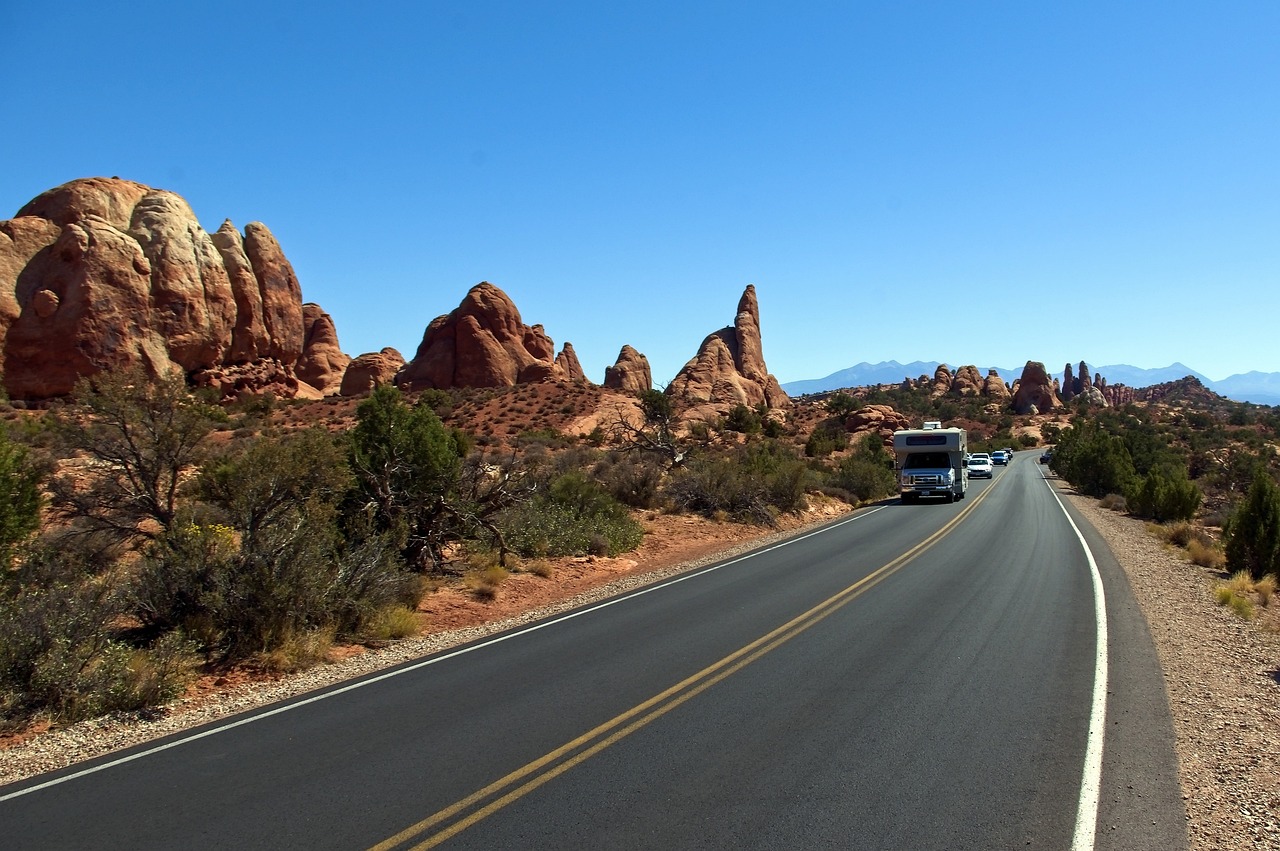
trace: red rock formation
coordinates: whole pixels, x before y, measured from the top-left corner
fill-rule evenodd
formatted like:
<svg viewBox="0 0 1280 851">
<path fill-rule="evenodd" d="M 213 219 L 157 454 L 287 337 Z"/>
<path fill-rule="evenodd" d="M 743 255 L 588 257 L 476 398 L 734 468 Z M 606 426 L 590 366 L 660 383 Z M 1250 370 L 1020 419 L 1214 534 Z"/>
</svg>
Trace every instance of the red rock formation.
<svg viewBox="0 0 1280 851">
<path fill-rule="evenodd" d="M 346 370 L 351 358 L 340 350 L 336 329 L 330 316 L 316 303 L 307 303 L 302 306 L 304 333 L 303 353 L 297 364 L 296 373 L 299 379 L 320 391 L 322 395 L 333 395 L 338 393 Z"/>
<path fill-rule="evenodd" d="M 646 357 L 629 345 L 624 344 L 614 365 L 606 368 L 603 386 L 633 393 L 641 393 L 652 389 L 652 382 L 650 366 Z"/>
<path fill-rule="evenodd" d="M 560 353 L 555 359 L 555 363 L 559 366 L 567 380 L 577 382 L 587 382 L 586 377 L 575 351 L 571 343 L 566 342 Z"/>
<path fill-rule="evenodd" d="M 951 380 L 950 394 L 966 397 L 976 397 L 982 395 L 984 382 L 976 366 L 968 365 L 959 368 Z"/>
<path fill-rule="evenodd" d="M 0 320 L 5 388 L 14 399 L 44 399 L 68 394 L 78 379 L 102 371 L 140 366 L 154 374 L 176 371 L 235 393 L 269 390 L 283 395 L 312 393 L 298 384 L 295 368 L 302 355 L 305 335 L 300 288 L 295 273 L 268 228 L 251 222 L 243 242 L 228 221 L 213 237 L 201 228 L 187 203 L 174 193 L 115 178 L 90 178 L 71 182 L 44 193 L 24 206 L 15 219 L 0 223 Z"/>
<path fill-rule="evenodd" d="M 1019 381 L 1013 404 L 1016 412 L 1020 414 L 1035 413 L 1045 413 L 1059 408 L 1061 404 L 1054 391 L 1053 384 L 1048 375 L 1043 364 L 1039 362 L 1027 361 Z"/>
<path fill-rule="evenodd" d="M 984 397 L 1004 403 L 1008 402 L 1011 398 L 1011 392 L 998 372 L 994 369 L 990 369 L 983 383 L 982 393 Z"/>
<path fill-rule="evenodd" d="M 365 396 L 379 385 L 393 382 L 397 374 L 405 365 L 405 360 L 399 351 L 391 347 L 385 347 L 380 352 L 363 354 L 350 361 L 342 377 L 339 394 L 344 397 Z"/>
<path fill-rule="evenodd" d="M 497 387 L 548 380 L 570 380 L 564 369 L 556 361 L 554 344 L 540 325 L 525 326 L 513 302 L 502 290 L 487 281 L 472 287 L 454 312 L 436 318 L 428 325 L 414 358 L 401 369 L 395 380 L 398 386 L 409 391 L 430 388 L 446 389 L 454 387 Z"/>
<path fill-rule="evenodd" d="M 931 395 L 935 397 L 944 395 L 950 391 L 952 383 L 952 375 L 946 364 L 939 364 L 935 371 L 932 381 L 933 387 Z"/>
<path fill-rule="evenodd" d="M 1065 403 L 1071 400 L 1076 394 L 1077 390 L 1075 386 L 1076 379 L 1075 378 L 1072 364 L 1068 363 L 1065 366 L 1062 381 L 1060 385 L 1060 400 Z"/>
<path fill-rule="evenodd" d="M 763 358 L 758 305 L 754 285 L 748 285 L 739 302 L 734 324 L 710 335 L 703 341 L 696 356 L 685 365 L 665 391 L 673 397 L 692 404 L 707 403 L 722 405 L 744 404 L 753 407 L 763 404 L 768 408 L 787 407 L 790 399 L 767 369 Z"/>
<path fill-rule="evenodd" d="M 847 431 L 854 434 L 874 432 L 883 437 L 892 435 L 893 431 L 911 427 L 910 419 L 890 406 L 884 405 L 867 405 L 847 415 L 844 421 L 844 426 Z"/>
</svg>

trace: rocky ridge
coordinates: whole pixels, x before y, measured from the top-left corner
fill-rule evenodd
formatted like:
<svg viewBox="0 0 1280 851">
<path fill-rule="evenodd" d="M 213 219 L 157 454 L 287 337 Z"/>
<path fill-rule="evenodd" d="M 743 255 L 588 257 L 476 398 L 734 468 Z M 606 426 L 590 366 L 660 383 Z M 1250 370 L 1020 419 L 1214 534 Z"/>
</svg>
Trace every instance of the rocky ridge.
<svg viewBox="0 0 1280 851">
<path fill-rule="evenodd" d="M 226 396 L 269 391 L 288 397 L 318 398 L 341 377 L 330 373 L 342 363 L 334 329 L 318 307 L 312 313 L 324 332 L 309 334 L 298 279 L 277 241 L 265 225 L 252 221 L 241 235 L 228 220 L 213 236 L 202 229 L 187 202 L 174 193 L 116 178 L 90 178 L 71 181 L 39 195 L 0 225 L 0 330 L 5 390 L 13 400 L 40 400 L 69 394 L 77 380 L 103 371 L 141 368 L 154 375 L 180 371 L 198 384 L 218 387 Z"/>
</svg>

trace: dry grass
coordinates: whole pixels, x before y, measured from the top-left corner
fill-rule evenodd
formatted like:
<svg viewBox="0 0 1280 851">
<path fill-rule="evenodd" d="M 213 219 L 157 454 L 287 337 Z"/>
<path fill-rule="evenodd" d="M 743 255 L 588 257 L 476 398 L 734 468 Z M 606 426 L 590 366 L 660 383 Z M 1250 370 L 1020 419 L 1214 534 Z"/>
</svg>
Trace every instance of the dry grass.
<svg viewBox="0 0 1280 851">
<path fill-rule="evenodd" d="M 366 628 L 365 635 L 366 640 L 384 641 L 410 637 L 417 634 L 420 630 L 420 623 L 414 610 L 403 606 L 396 606 L 381 611 Z"/>
<path fill-rule="evenodd" d="M 1221 548 L 1214 544 L 1205 544 L 1193 538 L 1186 546 L 1187 555 L 1191 562 L 1199 566 L 1215 570 L 1220 570 L 1225 566 L 1226 558 Z"/>
<path fill-rule="evenodd" d="M 1255 618 L 1257 606 L 1269 607 L 1277 587 L 1277 577 L 1272 573 L 1255 581 L 1247 571 L 1238 571 L 1228 580 L 1217 585 L 1214 590 L 1215 598 L 1220 605 L 1228 606 L 1242 618 L 1248 620 Z"/>
<path fill-rule="evenodd" d="M 497 565 L 493 565 L 485 568 L 469 571 L 464 577 L 464 586 L 475 596 L 480 599 L 489 600 L 496 598 L 498 588 L 510 575 L 506 569 Z"/>
<path fill-rule="evenodd" d="M 254 666 L 273 673 L 292 673 L 305 670 L 323 661 L 333 645 L 335 636 L 331 628 L 316 631 L 297 633 L 284 639 L 276 649 L 262 653 L 254 658 Z"/>
</svg>

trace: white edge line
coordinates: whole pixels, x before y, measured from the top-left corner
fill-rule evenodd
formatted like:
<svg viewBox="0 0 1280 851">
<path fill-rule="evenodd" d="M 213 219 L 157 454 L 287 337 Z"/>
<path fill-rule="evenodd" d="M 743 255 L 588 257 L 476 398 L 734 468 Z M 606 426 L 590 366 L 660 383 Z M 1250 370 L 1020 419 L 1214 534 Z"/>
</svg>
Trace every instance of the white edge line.
<svg viewBox="0 0 1280 851">
<path fill-rule="evenodd" d="M 0 796 L 0 803 L 83 777 L 248 724 L 283 713 L 404 674 L 589 614 L 715 571 L 829 531 L 883 510 L 883 505 L 723 562 L 686 573 L 664 581 L 555 618 L 461 648 L 315 695 L 226 723 L 84 769 Z"/>
<path fill-rule="evenodd" d="M 1101 784 L 1107 702 L 1108 660 L 1108 631 L 1104 589 L 1096 561 L 1083 535 L 1068 513 L 1053 485 L 1044 477 L 1046 483 L 1079 541 L 1089 563 L 1094 595 L 1096 638 L 1094 684 L 1088 734 L 1075 827 L 1071 847 L 1072 851 L 1093 851 L 1095 843 Z"/>
</svg>

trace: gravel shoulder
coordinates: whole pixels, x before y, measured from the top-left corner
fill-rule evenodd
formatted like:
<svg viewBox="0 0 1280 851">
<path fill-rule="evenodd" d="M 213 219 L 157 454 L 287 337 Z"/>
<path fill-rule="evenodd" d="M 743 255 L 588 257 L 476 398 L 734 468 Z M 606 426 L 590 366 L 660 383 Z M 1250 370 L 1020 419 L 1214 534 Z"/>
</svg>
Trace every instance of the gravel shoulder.
<svg viewBox="0 0 1280 851">
<path fill-rule="evenodd" d="M 1188 562 L 1184 556 L 1147 532 L 1145 522 L 1101 508 L 1096 500 L 1076 495 L 1067 496 L 1104 538 L 1124 570 L 1147 622 L 1162 665 L 1173 721 L 1191 851 L 1214 849 L 1280 849 L 1280 634 L 1240 618 L 1215 602 L 1211 591 L 1221 576 Z"/>
<path fill-rule="evenodd" d="M 1243 621 L 1213 600 L 1211 587 L 1218 578 L 1147 533 L 1144 522 L 1100 508 L 1095 499 L 1066 495 L 1108 543 L 1125 572 L 1148 623 L 1161 662 L 1173 717 L 1190 844 L 1192 851 L 1211 849 L 1280 849 L 1280 633 Z M 630 590 L 803 531 L 831 518 L 821 517 L 789 530 L 728 542 L 723 535 L 699 538 L 687 527 L 676 532 L 690 556 L 680 561 L 681 549 L 668 540 L 658 545 L 659 557 L 618 560 L 580 561 L 575 565 L 580 579 L 565 598 L 524 608 L 514 604 L 492 611 L 488 621 L 402 641 L 375 652 L 364 652 L 305 672 L 269 682 L 250 683 L 191 696 L 147 717 L 113 716 L 50 731 L 0 750 L 0 785 L 13 782 L 355 678 Z"/>
</svg>

